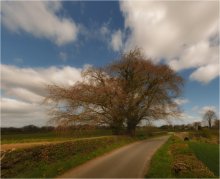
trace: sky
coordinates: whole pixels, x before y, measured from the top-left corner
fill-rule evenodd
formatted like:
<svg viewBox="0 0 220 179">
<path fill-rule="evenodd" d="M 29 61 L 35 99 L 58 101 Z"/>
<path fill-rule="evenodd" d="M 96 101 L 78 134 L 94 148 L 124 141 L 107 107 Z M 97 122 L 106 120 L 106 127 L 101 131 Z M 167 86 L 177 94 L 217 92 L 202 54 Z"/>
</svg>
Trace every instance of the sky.
<svg viewBox="0 0 220 179">
<path fill-rule="evenodd" d="M 32 2 L 18 1 L 1 1 L 1 127 L 20 127 L 31 124 L 39 126 L 48 125 L 49 117 L 47 113 L 48 108 L 42 102 L 47 92 L 45 86 L 50 83 L 65 86 L 69 86 L 82 79 L 81 71 L 91 65 L 95 67 L 103 66 L 119 58 L 121 53 L 126 52 L 138 46 L 146 57 L 150 57 L 153 63 L 157 64 L 164 63 L 168 65 L 185 79 L 185 84 L 182 95 L 176 101 L 182 109 L 182 116 L 178 119 L 174 120 L 172 124 L 186 124 L 201 120 L 205 110 L 212 109 L 219 115 L 219 1 L 121 1 L 102 2 L 98 1 L 36 1 Z M 155 122 L 157 126 L 163 122 Z"/>
</svg>

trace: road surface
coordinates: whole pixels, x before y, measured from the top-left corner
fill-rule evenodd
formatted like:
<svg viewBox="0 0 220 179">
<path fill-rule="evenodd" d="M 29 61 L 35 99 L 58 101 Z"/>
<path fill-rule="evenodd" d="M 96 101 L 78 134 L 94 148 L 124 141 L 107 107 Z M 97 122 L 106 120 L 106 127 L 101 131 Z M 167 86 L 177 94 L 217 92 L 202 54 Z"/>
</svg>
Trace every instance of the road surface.
<svg viewBox="0 0 220 179">
<path fill-rule="evenodd" d="M 105 155 L 92 160 L 80 166 L 75 168 L 68 171 L 62 175 L 58 176 L 58 178 L 141 178 L 145 175 L 150 162 L 151 158 L 156 151 L 162 144 L 166 142 L 169 136 L 164 136 L 133 143 L 116 150 L 112 151 L 112 152 Z"/>
</svg>

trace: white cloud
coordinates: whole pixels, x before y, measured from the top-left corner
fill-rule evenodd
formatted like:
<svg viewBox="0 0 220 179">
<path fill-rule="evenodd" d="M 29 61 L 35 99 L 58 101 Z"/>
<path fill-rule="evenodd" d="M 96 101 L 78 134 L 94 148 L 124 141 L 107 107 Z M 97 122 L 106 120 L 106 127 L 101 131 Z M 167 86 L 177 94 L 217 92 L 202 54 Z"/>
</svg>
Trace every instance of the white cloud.
<svg viewBox="0 0 220 179">
<path fill-rule="evenodd" d="M 5 89 L 9 90 L 13 88 L 24 88 L 39 95 L 41 95 L 45 94 L 45 86 L 49 83 L 56 83 L 56 84 L 65 86 L 66 85 L 71 85 L 75 83 L 76 81 L 81 80 L 81 69 L 79 68 L 74 68 L 69 66 L 59 67 L 38 68 L 20 68 L 15 66 L 7 65 L 3 65 L 2 63 L 1 68 L 1 76 L 2 88 Z"/>
<path fill-rule="evenodd" d="M 208 82 L 219 75 L 209 73 L 210 68 L 206 67 L 209 65 L 214 65 L 218 67 L 218 57 L 219 59 L 218 50 L 218 35 L 219 11 L 218 1 L 197 1 L 193 2 L 175 1 L 170 2 L 164 1 L 160 2 L 144 1 L 130 2 L 132 1 L 120 1 L 120 8 L 125 18 L 125 30 L 129 29 L 130 34 L 125 43 L 125 50 L 128 50 L 137 46 L 142 48 L 145 55 L 152 57 L 154 62 L 157 63 L 163 59 L 175 70 L 179 70 L 193 68 L 197 69 L 202 68 L 204 73 L 208 73 L 208 75 L 202 80 Z M 197 80 L 202 81 L 201 78 L 190 78 Z"/>
<path fill-rule="evenodd" d="M 36 110 L 36 109 L 40 107 L 38 106 L 30 105 L 30 103 L 25 102 L 14 99 L 8 98 L 4 98 L 4 96 L 1 100 L 1 106 L 2 114 L 21 114 L 19 113 L 24 114 L 31 113 Z"/>
<path fill-rule="evenodd" d="M 118 30 L 112 34 L 111 39 L 111 46 L 114 51 L 119 51 L 122 47 L 122 34 L 121 30 Z"/>
<path fill-rule="evenodd" d="M 215 47 L 210 47 L 210 45 L 208 41 L 203 41 L 188 48 L 184 48 L 181 54 L 180 53 L 180 58 L 177 60 L 173 60 L 170 62 L 170 66 L 174 69 L 176 70 L 180 70 L 190 68 L 203 66 L 209 64 L 218 64 L 218 47 L 214 46 Z"/>
<path fill-rule="evenodd" d="M 173 101 L 179 105 L 182 105 L 190 102 L 189 101 L 188 99 L 181 98 L 177 98 L 179 99 L 176 99 Z"/>
<path fill-rule="evenodd" d="M 196 80 L 206 84 L 212 80 L 219 76 L 219 64 L 209 64 L 211 65 L 203 66 L 199 68 L 190 75 L 190 79 L 192 80 Z"/>
<path fill-rule="evenodd" d="M 202 120 L 203 119 L 199 116 L 194 116 L 186 113 L 182 113 L 181 116 L 172 120 L 159 120 L 153 121 L 153 123 L 155 126 L 168 125 L 180 125 L 185 124 L 183 125 L 191 124 L 195 122 L 201 122 Z"/>
<path fill-rule="evenodd" d="M 33 2 L 17 1 L 18 2 L 12 1 L 5 1 L 1 3 L 1 16 L 3 25 L 13 32 L 19 33 L 19 32 L 23 31 L 33 35 L 39 38 L 45 38 L 49 39 L 54 42 L 58 45 L 62 45 L 76 40 L 78 32 L 78 28 L 72 19 L 67 18 L 58 16 L 58 12 L 62 10 L 61 2 L 55 1 L 37 1 Z"/>
<path fill-rule="evenodd" d="M 4 127 L 22 127 L 22 126 L 31 124 L 41 126 L 45 125 L 47 123 L 48 117 L 45 110 L 46 108 L 47 107 L 37 104 L 36 104 L 25 102 L 19 100 L 7 98 L 1 98 L 1 126 Z"/>
<path fill-rule="evenodd" d="M 25 102 L 35 103 L 39 103 L 43 102 L 43 98 L 42 96 L 28 90 L 24 88 L 15 87 L 11 89 L 7 89 L 6 93 L 5 91 L 5 96 L 13 96 Z"/>
<path fill-rule="evenodd" d="M 195 114 L 200 116 L 201 118 L 205 113 L 206 112 L 209 110 L 210 110 L 214 111 L 218 116 L 219 110 L 216 106 L 210 105 L 206 105 L 208 106 L 195 106 L 192 108 L 192 112 L 196 113 Z"/>
<path fill-rule="evenodd" d="M 63 86 L 67 86 L 72 85 L 76 82 L 82 80 L 81 73 L 82 69 L 68 66 L 61 67 L 35 68 L 24 68 L 1 64 L 1 88 L 2 92 L 1 105 L 1 126 L 21 126 L 30 124 L 41 125 L 45 125 L 49 118 L 46 113 L 46 107 L 42 104 L 44 97 L 47 93 L 46 86 L 48 84 L 55 84 Z"/>
<path fill-rule="evenodd" d="M 178 120 L 173 122 L 173 124 L 191 124 L 195 122 L 201 122 L 202 120 L 203 119 L 199 116 L 194 116 L 186 113 L 182 113 L 182 115 L 179 121 Z"/>
<path fill-rule="evenodd" d="M 215 106 L 203 106 L 199 111 L 200 114 L 202 115 L 206 114 L 204 113 L 207 112 L 209 110 L 213 110 L 211 111 L 217 112 L 217 110 Z"/>
<path fill-rule="evenodd" d="M 68 59 L 68 54 L 64 52 L 60 52 L 59 55 L 60 59 L 64 62 Z"/>
</svg>

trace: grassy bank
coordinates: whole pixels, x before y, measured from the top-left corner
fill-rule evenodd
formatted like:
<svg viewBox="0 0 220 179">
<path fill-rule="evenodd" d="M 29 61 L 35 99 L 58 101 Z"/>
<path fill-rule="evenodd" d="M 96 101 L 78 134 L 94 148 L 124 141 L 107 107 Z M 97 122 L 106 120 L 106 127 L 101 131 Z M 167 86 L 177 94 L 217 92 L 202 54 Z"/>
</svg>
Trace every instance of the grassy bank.
<svg viewBox="0 0 220 179">
<path fill-rule="evenodd" d="M 71 168 L 83 163 L 88 160 L 112 150 L 132 142 L 136 141 L 137 139 L 126 137 L 112 137 L 114 136 L 97 139 L 90 139 L 82 140 L 71 142 L 66 142 L 58 144 L 52 144 L 44 146 L 40 146 L 28 149 L 16 150 L 6 154 L 1 163 L 1 178 L 19 178 L 50 177 L 54 177 L 58 175 Z"/>
<path fill-rule="evenodd" d="M 212 144 L 197 142 L 190 142 L 189 145 L 190 147 L 193 151 L 199 160 L 200 160 L 217 176 L 219 176 L 219 145 L 217 144 Z"/>
<path fill-rule="evenodd" d="M 198 160 L 196 156 L 188 145 L 188 143 L 175 136 L 172 136 L 156 153 L 153 157 L 147 174 L 146 177 L 153 178 L 208 178 L 215 177 L 213 173 L 199 160 Z"/>
</svg>

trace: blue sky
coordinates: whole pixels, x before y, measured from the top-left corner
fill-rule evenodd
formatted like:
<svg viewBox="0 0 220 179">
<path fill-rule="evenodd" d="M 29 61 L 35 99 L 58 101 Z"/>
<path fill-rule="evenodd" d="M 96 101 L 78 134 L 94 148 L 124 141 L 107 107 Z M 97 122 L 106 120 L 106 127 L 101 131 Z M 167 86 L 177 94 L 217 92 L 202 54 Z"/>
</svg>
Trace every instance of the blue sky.
<svg viewBox="0 0 220 179">
<path fill-rule="evenodd" d="M 56 1 L 50 2 L 43 1 L 33 2 L 18 2 L 2 2 L 1 9 L 1 88 L 2 96 L 1 100 L 2 106 L 1 126 L 21 126 L 30 124 L 45 125 L 48 118 L 46 113 L 47 108 L 42 106 L 41 101 L 46 92 L 43 85 L 52 82 L 61 85 L 73 85 L 77 80 L 81 80 L 80 72 L 88 65 L 97 66 L 103 66 L 118 58 L 121 52 L 125 52 L 135 47 L 140 47 L 145 55 L 151 57 L 154 63 L 166 63 L 186 80 L 182 96 L 175 101 L 180 104 L 183 111 L 183 118 L 176 123 L 187 123 L 200 120 L 205 110 L 212 109 L 218 113 L 219 105 L 219 54 L 218 1 L 206 2 L 173 2 L 147 1 L 133 2 L 129 1 L 95 2 L 73 2 L 69 1 L 63 2 Z"/>
</svg>

